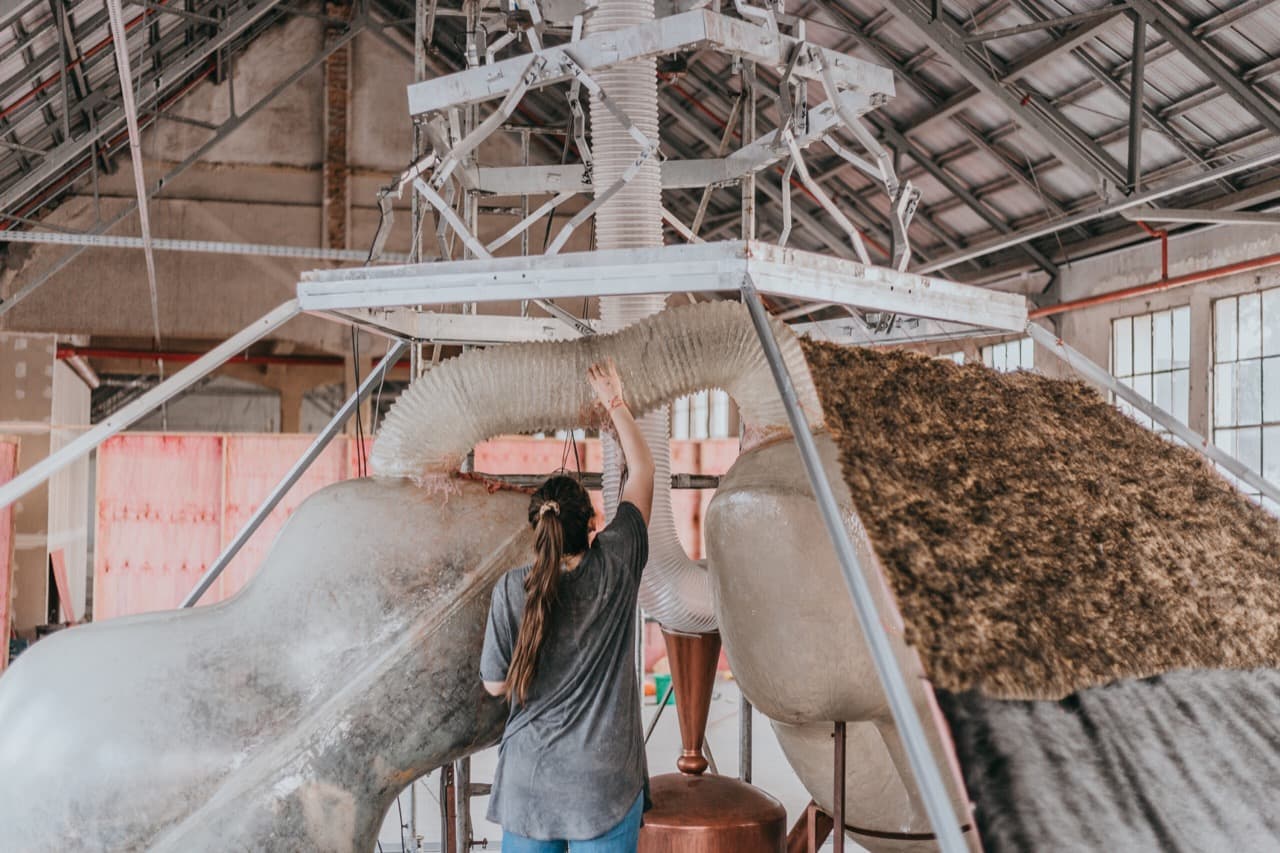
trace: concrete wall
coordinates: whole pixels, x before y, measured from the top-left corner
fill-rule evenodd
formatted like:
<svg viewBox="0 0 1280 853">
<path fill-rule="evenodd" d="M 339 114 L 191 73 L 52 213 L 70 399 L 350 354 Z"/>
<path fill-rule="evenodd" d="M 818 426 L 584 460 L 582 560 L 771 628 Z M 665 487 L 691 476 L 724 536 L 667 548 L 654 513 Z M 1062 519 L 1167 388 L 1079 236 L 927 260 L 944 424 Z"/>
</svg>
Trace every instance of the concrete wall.
<svg viewBox="0 0 1280 853">
<path fill-rule="evenodd" d="M 1212 303 L 1218 298 L 1280 286 L 1280 266 L 1257 272 L 1232 275 L 1198 285 L 1184 287 L 1065 314 L 1058 319 L 1060 336 L 1093 360 L 1105 366 L 1109 364 L 1111 320 L 1121 317 L 1187 305 L 1191 312 L 1191 347 L 1189 425 L 1202 435 L 1209 436 L 1212 387 Z M 1224 226 L 1172 238 L 1169 242 L 1169 273 L 1171 277 L 1222 266 L 1280 252 L 1280 233 L 1275 228 Z M 1160 249 L 1158 241 L 1153 240 L 1141 246 L 1070 265 L 1062 279 L 1062 301 L 1071 301 L 1160 279 Z M 1049 355 L 1037 351 L 1037 364 L 1053 360 Z"/>
<path fill-rule="evenodd" d="M 25 335 L 3 334 L 0 339 L 0 410 L 1 432 L 18 436 L 20 441 L 18 467 L 20 472 L 49 454 L 56 339 L 53 335 Z M 41 485 L 14 504 L 14 573 L 12 586 L 14 622 L 19 632 L 25 634 L 46 621 L 48 486 Z"/>
</svg>

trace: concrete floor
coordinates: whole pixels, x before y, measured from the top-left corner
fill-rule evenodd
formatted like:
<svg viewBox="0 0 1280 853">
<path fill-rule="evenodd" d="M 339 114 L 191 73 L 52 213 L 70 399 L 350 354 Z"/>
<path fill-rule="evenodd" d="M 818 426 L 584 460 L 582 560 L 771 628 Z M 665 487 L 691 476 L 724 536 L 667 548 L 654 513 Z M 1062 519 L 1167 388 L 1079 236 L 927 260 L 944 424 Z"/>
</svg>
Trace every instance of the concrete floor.
<svg viewBox="0 0 1280 853">
<path fill-rule="evenodd" d="M 780 800 L 787 809 L 789 827 L 795 822 L 811 799 L 785 760 L 767 719 L 757 712 L 754 717 L 753 760 L 753 782 Z M 708 742 L 719 773 L 736 776 L 738 772 L 738 713 L 740 693 L 735 682 L 721 679 L 716 685 L 708 720 Z M 674 762 L 680 751 L 678 724 L 672 705 L 663 714 L 648 744 L 647 750 L 650 772 L 654 775 L 675 771 Z M 417 781 L 417 830 L 422 839 L 422 850 L 440 850 L 440 822 L 437 801 L 438 773 Z M 483 819 L 489 802 L 482 796 L 473 801 L 472 815 L 475 841 L 486 845 L 477 849 L 500 850 L 501 828 Z M 394 803 L 380 832 L 381 849 L 386 853 L 403 850 L 399 813 Z M 492 777 L 498 753 L 495 747 L 472 757 L 472 782 L 488 782 Z M 643 710 L 646 727 L 658 709 L 653 698 L 648 698 Z M 410 819 L 408 791 L 400 796 L 400 810 L 406 825 Z M 855 853 L 863 849 L 847 840 L 845 850 Z M 408 842 L 409 834 L 406 829 L 403 838 Z"/>
</svg>

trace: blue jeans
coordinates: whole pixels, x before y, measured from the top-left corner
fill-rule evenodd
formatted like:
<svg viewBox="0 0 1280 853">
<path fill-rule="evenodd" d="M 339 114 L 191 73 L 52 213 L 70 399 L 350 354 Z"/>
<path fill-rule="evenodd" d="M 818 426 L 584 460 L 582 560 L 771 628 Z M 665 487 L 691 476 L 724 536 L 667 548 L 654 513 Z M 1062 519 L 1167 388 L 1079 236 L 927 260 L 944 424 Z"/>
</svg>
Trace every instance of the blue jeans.
<svg viewBox="0 0 1280 853">
<path fill-rule="evenodd" d="M 576 853 L 636 853 L 645 797 L 642 791 L 629 811 L 618 824 L 600 836 L 587 840 L 535 840 L 504 830 L 501 849 L 503 853 Z"/>
</svg>

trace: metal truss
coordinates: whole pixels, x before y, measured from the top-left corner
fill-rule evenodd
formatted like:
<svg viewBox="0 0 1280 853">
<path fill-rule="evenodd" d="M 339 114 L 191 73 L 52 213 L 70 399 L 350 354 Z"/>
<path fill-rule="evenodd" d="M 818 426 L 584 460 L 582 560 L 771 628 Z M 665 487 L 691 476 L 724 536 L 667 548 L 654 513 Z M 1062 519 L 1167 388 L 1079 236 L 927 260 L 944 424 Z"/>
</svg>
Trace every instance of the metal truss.
<svg viewBox="0 0 1280 853">
<path fill-rule="evenodd" d="M 670 16 L 620 32 L 599 34 L 409 86 L 410 109 L 426 127 L 435 127 L 433 153 L 412 167 L 382 193 L 383 223 L 370 258 L 376 260 L 389 229 L 390 198 L 410 185 L 436 211 L 439 222 L 459 238 L 472 256 L 485 259 L 576 193 L 594 191 L 594 198 L 570 218 L 544 250 L 546 255 L 558 254 L 578 227 L 627 184 L 658 150 L 658 140 L 645 137 L 591 74 L 623 62 L 682 49 L 710 47 L 781 70 L 777 101 L 787 107 L 782 125 L 725 156 L 729 130 L 715 145 L 721 156 L 704 160 L 667 162 L 662 169 L 663 186 L 705 189 L 694 222 L 700 227 L 706 208 L 707 188 L 742 180 L 782 160 L 843 232 L 855 256 L 866 265 L 872 263 L 860 230 L 813 178 L 801 150 L 824 138 L 843 151 L 833 136 L 839 129 L 851 134 L 866 151 L 889 196 L 897 270 L 905 269 L 911 257 L 908 228 L 919 198 L 912 185 L 898 182 L 890 156 L 862 122 L 862 114 L 883 103 L 892 90 L 892 77 L 887 71 L 782 33 L 770 12 L 758 12 L 767 22 L 763 27 L 700 10 Z M 566 81 L 572 84 L 568 99 L 573 115 L 573 136 L 581 136 L 582 120 L 578 89 L 586 89 L 638 143 L 637 157 L 610 187 L 592 186 L 589 154 L 579 167 L 529 166 L 483 169 L 467 161 L 479 145 L 508 121 L 523 98 L 533 91 Z M 485 192 L 504 195 L 555 192 L 555 196 L 488 245 L 483 245 L 443 191 L 456 176 L 464 193 Z M 457 106 L 501 99 L 496 109 L 463 136 L 454 131 Z M 828 100 L 811 111 L 801 81 L 817 80 Z M 667 222 L 692 243 L 700 238 L 671 213 Z M 789 235 L 792 210 L 788 196 L 783 202 Z"/>
<path fill-rule="evenodd" d="M 126 115 L 115 65 L 106 9 L 86 1 L 70 9 L 77 22 L 74 33 L 64 20 L 67 15 L 50 12 L 44 25 L 61 32 L 59 47 L 32 56 L 22 75 L 0 82 L 0 101 L 7 100 L 25 84 L 31 93 L 5 111 L 8 127 L 0 127 L 0 140 L 36 150 L 15 173 L 0 173 L 0 211 L 13 212 L 35 193 L 60 181 L 103 147 L 124 140 Z M 281 7 L 281 0 L 233 0 L 229 2 L 211 0 L 185 6 L 199 21 L 162 13 L 163 7 L 147 6 L 122 23 L 131 51 L 143 55 L 147 61 L 138 70 L 137 89 L 149 95 L 176 92 L 199 76 L 217 75 L 220 56 L 258 30 Z M 77 58 L 79 38 L 105 37 Z M 57 97 L 48 96 L 54 81 L 69 83 Z M 70 81 L 85 94 L 77 99 L 71 98 Z M 19 43 L 36 42 L 34 34 Z M 31 79 L 42 81 L 30 89 Z"/>
</svg>

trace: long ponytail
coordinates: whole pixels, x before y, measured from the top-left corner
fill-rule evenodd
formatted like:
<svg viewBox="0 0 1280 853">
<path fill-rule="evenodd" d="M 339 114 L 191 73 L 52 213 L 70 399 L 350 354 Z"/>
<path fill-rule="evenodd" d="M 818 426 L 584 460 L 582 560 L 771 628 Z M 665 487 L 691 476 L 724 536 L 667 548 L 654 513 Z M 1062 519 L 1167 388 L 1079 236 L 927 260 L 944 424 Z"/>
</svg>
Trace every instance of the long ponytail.
<svg viewBox="0 0 1280 853">
<path fill-rule="evenodd" d="M 526 595 L 524 610 L 506 681 L 508 699 L 525 703 L 536 671 L 539 653 L 553 618 L 562 562 L 565 556 L 581 553 L 586 550 L 589 524 L 594 511 L 584 487 L 570 477 L 558 476 L 550 479 L 535 493 L 530 503 L 529 520 L 535 531 L 535 561 L 524 582 Z"/>
</svg>

